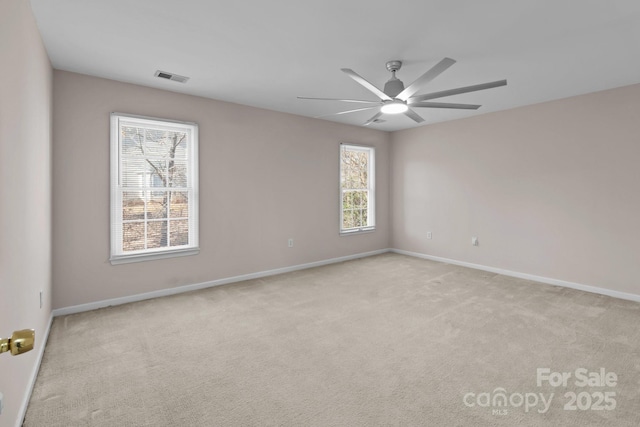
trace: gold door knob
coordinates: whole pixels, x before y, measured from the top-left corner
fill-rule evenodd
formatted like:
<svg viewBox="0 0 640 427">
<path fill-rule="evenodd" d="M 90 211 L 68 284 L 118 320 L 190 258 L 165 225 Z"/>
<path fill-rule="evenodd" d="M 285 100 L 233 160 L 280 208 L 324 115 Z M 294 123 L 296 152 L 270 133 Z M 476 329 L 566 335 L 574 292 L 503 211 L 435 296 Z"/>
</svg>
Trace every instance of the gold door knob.
<svg viewBox="0 0 640 427">
<path fill-rule="evenodd" d="M 10 351 L 12 355 L 17 355 L 25 353 L 33 349 L 35 338 L 35 331 L 32 329 L 25 329 L 23 330 L 15 331 L 12 335 L 12 337 L 7 339 L 0 339 L 0 353 Z"/>
</svg>

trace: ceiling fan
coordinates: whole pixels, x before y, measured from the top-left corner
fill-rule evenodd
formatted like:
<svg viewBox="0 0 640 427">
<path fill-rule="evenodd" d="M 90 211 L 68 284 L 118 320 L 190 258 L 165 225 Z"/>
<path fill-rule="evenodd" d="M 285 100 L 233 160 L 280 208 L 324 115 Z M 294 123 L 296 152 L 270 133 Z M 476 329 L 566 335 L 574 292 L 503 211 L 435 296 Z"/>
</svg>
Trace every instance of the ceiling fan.
<svg viewBox="0 0 640 427">
<path fill-rule="evenodd" d="M 297 99 L 332 101 L 367 104 L 376 104 L 376 105 L 331 114 L 321 117 L 344 114 L 374 109 L 380 109 L 377 113 L 364 123 L 365 126 L 381 122 L 380 117 L 384 114 L 398 114 L 403 113 L 417 123 L 421 123 L 425 120 L 412 109 L 415 108 L 439 108 L 477 110 L 481 105 L 433 102 L 428 102 L 428 100 L 503 86 L 507 84 L 507 80 L 502 80 L 414 96 L 430 82 L 456 62 L 450 58 L 445 58 L 405 88 L 403 82 L 395 77 L 395 73 L 402 67 L 402 62 L 398 60 L 387 61 L 386 67 L 393 75 L 386 83 L 382 91 L 352 70 L 347 68 L 340 69 L 358 83 L 381 99 L 377 101 L 346 99 L 298 97 Z"/>
</svg>

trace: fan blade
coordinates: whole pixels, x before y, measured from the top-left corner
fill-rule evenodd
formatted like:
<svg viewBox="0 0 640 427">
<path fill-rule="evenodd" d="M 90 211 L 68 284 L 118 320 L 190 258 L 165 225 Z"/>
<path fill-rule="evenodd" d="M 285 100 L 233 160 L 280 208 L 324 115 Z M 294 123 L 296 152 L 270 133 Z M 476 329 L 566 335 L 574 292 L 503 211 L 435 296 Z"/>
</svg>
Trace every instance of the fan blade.
<svg viewBox="0 0 640 427">
<path fill-rule="evenodd" d="M 412 109 L 408 109 L 404 114 L 414 120 L 415 122 L 420 123 L 424 121 L 425 120 L 414 111 Z"/>
<path fill-rule="evenodd" d="M 373 106 L 375 107 L 368 107 L 357 109 L 351 110 L 335 113 L 328 114 L 319 116 L 315 116 L 315 118 L 319 118 L 326 117 L 334 115 L 339 115 L 356 112 L 361 111 L 368 110 L 376 108 L 380 108 L 377 106 Z"/>
<path fill-rule="evenodd" d="M 301 97 L 297 97 L 298 99 L 311 100 L 335 101 L 345 102 L 356 103 L 361 103 L 378 104 L 381 102 L 379 101 L 355 100 L 351 99 L 345 99 L 323 98 Z"/>
<path fill-rule="evenodd" d="M 369 126 L 367 125 L 374 123 L 383 113 L 381 112 L 379 112 L 376 114 L 364 123 L 364 126 Z"/>
<path fill-rule="evenodd" d="M 413 107 L 439 108 L 454 109 L 461 109 L 476 110 L 481 107 L 481 105 L 467 104 L 448 103 L 430 102 L 417 102 L 415 103 L 411 103 L 410 106 Z"/>
<path fill-rule="evenodd" d="M 391 100 L 391 98 L 382 91 L 369 82 L 351 69 L 343 68 L 341 70 L 358 83 L 366 88 L 377 96 L 383 100 Z"/>
<path fill-rule="evenodd" d="M 414 94 L 421 90 L 425 85 L 431 81 L 455 63 L 456 61 L 450 58 L 445 58 L 417 79 L 410 85 L 397 95 L 396 98 L 406 101 Z"/>
<path fill-rule="evenodd" d="M 417 102 L 449 96 L 459 94 L 483 90 L 507 85 L 507 79 L 498 81 L 475 85 L 453 89 L 421 95 L 411 98 L 410 102 Z"/>
</svg>

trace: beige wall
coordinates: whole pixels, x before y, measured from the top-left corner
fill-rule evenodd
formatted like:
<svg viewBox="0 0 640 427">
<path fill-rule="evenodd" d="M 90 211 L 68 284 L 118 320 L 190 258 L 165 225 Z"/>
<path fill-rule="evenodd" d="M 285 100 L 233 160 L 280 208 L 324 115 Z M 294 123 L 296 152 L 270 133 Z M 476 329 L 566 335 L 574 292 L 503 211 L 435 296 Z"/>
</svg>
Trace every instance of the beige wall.
<svg viewBox="0 0 640 427">
<path fill-rule="evenodd" d="M 51 248 L 51 87 L 52 69 L 27 1 L 0 0 L 0 62 L 3 66 L 3 75 L 0 79 L 0 337 L 7 337 L 16 329 L 32 328 L 36 330 L 35 351 L 14 357 L 4 353 L 0 357 L 0 392 L 4 394 L 5 408 L 0 417 L 0 426 L 16 426 L 20 421 L 22 405 L 27 394 L 50 316 L 51 272 L 50 252 Z M 39 308 L 39 290 L 44 291 L 44 306 Z"/>
<path fill-rule="evenodd" d="M 403 131 L 392 134 L 392 163 L 392 247 L 415 252 L 640 295 L 640 219 L 640 84 L 621 88 Z M 479 236 L 480 247 L 471 246 L 471 236 Z M 433 240 L 427 240 L 427 231 L 433 232 Z"/>
<path fill-rule="evenodd" d="M 386 248 L 389 242 L 388 133 L 254 108 L 61 71 L 54 71 L 54 138 L 53 161 L 54 191 L 53 214 L 53 255 L 54 307 L 58 308 L 208 281 Z M 114 111 L 195 122 L 200 126 L 200 255 L 112 266 L 109 262 L 109 113 Z M 377 206 L 377 232 L 343 237 L 338 236 L 339 217 L 338 194 L 340 141 L 376 146 L 378 195 Z M 294 248 L 287 248 L 287 238 L 294 238 Z"/>
</svg>

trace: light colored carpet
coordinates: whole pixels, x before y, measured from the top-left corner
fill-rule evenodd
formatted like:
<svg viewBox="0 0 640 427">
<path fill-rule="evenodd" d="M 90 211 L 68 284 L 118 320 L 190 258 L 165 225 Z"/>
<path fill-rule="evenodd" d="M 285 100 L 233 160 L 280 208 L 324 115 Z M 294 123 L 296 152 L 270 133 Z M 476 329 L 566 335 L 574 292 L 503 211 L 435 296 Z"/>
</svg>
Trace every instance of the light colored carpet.
<svg viewBox="0 0 640 427">
<path fill-rule="evenodd" d="M 395 254 L 383 255 L 189 293 L 55 318 L 24 426 L 477 426 L 640 426 L 640 304 Z M 582 387 L 575 385 L 575 369 L 598 371 L 603 368 L 618 375 L 616 386 Z M 573 373 L 566 386 L 536 385 L 537 368 Z M 546 414 L 540 401 L 536 407 L 519 406 L 522 397 L 533 403 L 533 394 L 554 395 Z M 512 400 L 505 406 L 482 406 L 498 387 Z M 579 410 L 564 410 L 570 392 L 583 393 Z M 612 406 L 611 398 L 593 407 L 604 393 L 615 393 L 616 409 L 596 409 Z"/>
</svg>

